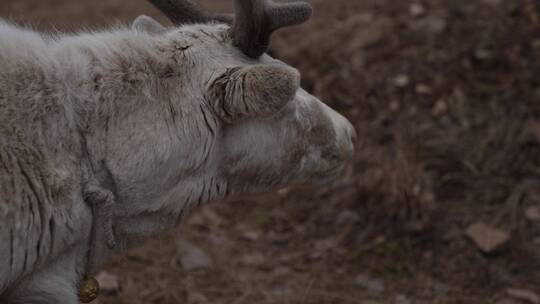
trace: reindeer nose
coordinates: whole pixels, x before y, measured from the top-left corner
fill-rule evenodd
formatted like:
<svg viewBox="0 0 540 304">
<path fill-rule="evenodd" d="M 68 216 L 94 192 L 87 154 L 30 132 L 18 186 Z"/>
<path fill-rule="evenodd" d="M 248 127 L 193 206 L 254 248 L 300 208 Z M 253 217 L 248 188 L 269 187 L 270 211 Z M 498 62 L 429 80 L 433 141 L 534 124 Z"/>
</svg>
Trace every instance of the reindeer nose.
<svg viewBox="0 0 540 304">
<path fill-rule="evenodd" d="M 329 107 L 322 103 L 324 110 L 330 119 L 334 129 L 336 136 L 336 142 L 338 153 L 343 160 L 347 160 L 352 158 L 354 151 L 354 143 L 357 138 L 357 134 L 353 126 L 346 118 Z"/>
<path fill-rule="evenodd" d="M 357 139 L 357 135 L 356 131 L 351 123 L 343 116 L 337 113 L 336 113 L 339 117 L 339 122 L 335 125 L 337 137 L 337 141 L 340 151 L 345 159 L 349 160 L 353 157 L 354 149 L 354 143 Z"/>
</svg>

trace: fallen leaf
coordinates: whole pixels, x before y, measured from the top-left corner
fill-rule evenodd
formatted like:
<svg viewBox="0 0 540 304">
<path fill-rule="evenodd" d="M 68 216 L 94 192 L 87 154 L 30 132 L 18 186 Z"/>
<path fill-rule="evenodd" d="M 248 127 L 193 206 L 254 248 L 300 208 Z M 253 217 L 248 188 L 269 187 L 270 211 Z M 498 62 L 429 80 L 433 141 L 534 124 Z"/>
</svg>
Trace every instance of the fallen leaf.
<svg viewBox="0 0 540 304">
<path fill-rule="evenodd" d="M 508 295 L 514 298 L 528 302 L 534 304 L 540 304 L 540 296 L 537 294 L 529 290 L 523 289 L 512 288 L 508 288 L 506 291 Z"/>
<path fill-rule="evenodd" d="M 482 222 L 477 222 L 466 229 L 466 234 L 475 244 L 479 249 L 486 253 L 490 253 L 494 251 L 510 240 L 510 234 L 497 228 L 488 225 Z"/>
</svg>

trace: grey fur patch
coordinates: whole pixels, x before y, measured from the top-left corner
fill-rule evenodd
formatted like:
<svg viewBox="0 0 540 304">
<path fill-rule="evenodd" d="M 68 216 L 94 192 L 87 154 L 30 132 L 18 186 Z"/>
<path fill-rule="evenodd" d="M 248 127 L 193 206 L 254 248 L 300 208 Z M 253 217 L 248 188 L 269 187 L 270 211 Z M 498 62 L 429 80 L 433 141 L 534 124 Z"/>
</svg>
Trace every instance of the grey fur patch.
<svg viewBox="0 0 540 304">
<path fill-rule="evenodd" d="M 152 34 L 156 34 L 157 35 L 162 34 L 166 32 L 166 28 L 157 21 L 154 19 L 150 17 L 145 15 L 142 15 L 137 17 L 134 21 L 132 26 L 135 30 Z"/>
</svg>

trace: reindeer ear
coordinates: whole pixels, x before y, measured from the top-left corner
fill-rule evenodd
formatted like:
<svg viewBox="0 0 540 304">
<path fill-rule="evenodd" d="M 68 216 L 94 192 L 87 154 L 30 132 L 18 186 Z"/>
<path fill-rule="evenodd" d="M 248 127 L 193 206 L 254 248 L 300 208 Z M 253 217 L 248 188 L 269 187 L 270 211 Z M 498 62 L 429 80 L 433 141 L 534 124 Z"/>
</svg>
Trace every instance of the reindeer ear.
<svg viewBox="0 0 540 304">
<path fill-rule="evenodd" d="M 223 120 L 227 122 L 233 122 L 243 118 L 256 117 L 268 117 L 276 113 L 280 110 L 289 102 L 293 99 L 300 85 L 300 75 L 296 69 L 282 65 L 256 65 L 247 67 L 230 69 L 218 79 L 214 83 L 212 90 L 216 95 L 218 102 L 217 111 Z"/>
<path fill-rule="evenodd" d="M 165 32 L 166 28 L 159 23 L 159 22 L 154 19 L 150 17 L 145 15 L 141 15 L 136 18 L 133 23 L 132 28 L 138 31 L 154 34 L 161 34 Z"/>
</svg>

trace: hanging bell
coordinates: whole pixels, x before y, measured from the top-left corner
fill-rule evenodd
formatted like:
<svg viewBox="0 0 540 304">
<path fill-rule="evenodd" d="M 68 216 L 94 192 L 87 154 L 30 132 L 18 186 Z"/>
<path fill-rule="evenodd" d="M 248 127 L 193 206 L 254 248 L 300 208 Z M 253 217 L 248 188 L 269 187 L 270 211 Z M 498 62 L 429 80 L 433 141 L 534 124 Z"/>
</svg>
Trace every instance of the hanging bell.
<svg viewBox="0 0 540 304">
<path fill-rule="evenodd" d="M 86 278 L 85 280 L 81 282 L 79 289 L 79 300 L 83 303 L 89 303 L 96 299 L 98 296 L 100 289 L 98 281 L 94 278 Z"/>
</svg>

